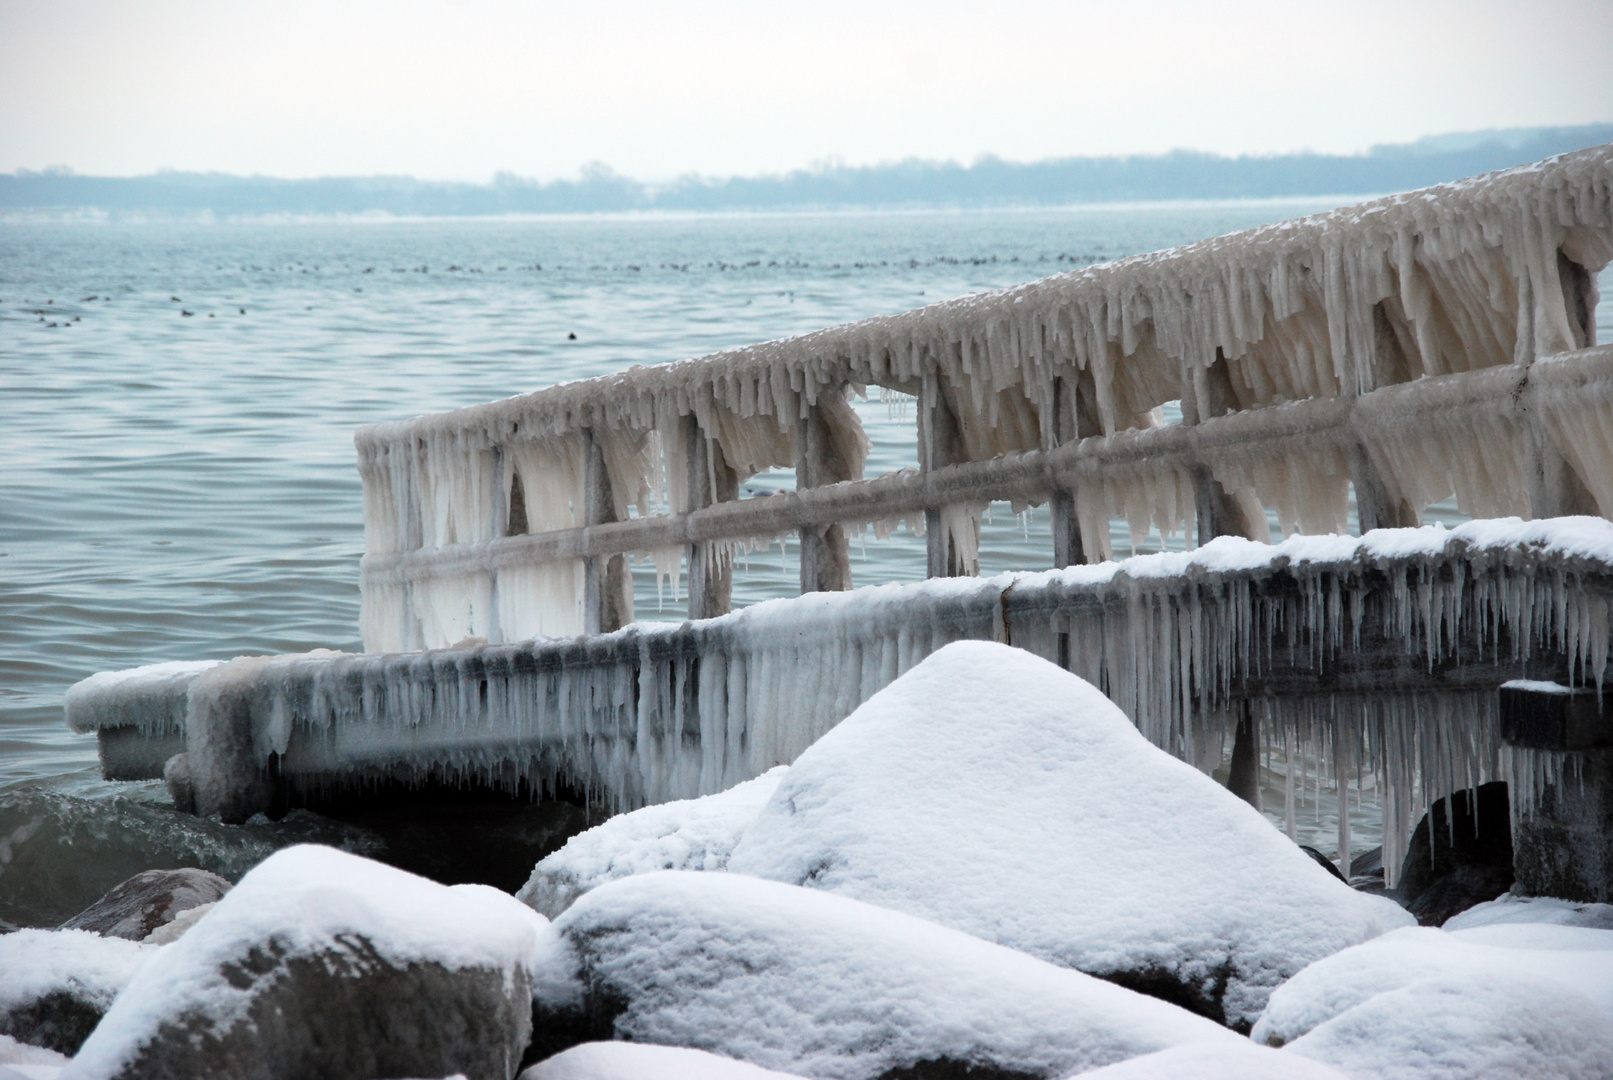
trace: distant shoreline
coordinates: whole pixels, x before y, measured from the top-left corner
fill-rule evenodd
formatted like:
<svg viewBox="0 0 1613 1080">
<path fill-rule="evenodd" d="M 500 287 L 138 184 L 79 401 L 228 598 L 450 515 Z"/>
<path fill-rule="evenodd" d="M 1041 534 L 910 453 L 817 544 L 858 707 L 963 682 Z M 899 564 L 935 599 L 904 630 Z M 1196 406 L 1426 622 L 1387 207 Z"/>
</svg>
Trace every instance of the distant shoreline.
<svg viewBox="0 0 1613 1080">
<path fill-rule="evenodd" d="M 136 225 L 186 224 L 193 225 L 299 225 L 344 224 L 378 226 L 445 223 L 531 223 L 577 221 L 701 221 L 705 220 L 895 216 L 970 216 L 1079 213 L 1117 213 L 1143 210 L 1204 209 L 1270 206 L 1349 205 L 1382 197 L 1391 191 L 1289 195 L 1254 198 L 1169 199 L 1058 204 L 1009 204 L 978 206 L 919 205 L 859 205 L 765 209 L 666 210 L 662 209 L 480 214 L 395 214 L 384 211 L 353 213 L 274 213 L 220 214 L 207 210 L 189 212 L 111 211 L 100 208 L 27 208 L 0 212 L 0 225 L 35 224 Z"/>
<path fill-rule="evenodd" d="M 63 168 L 0 174 L 0 220 L 55 218 L 193 220 L 499 220 L 585 216 L 681 216 L 1063 209 L 1365 198 L 1340 192 L 1391 192 L 1415 189 L 1530 162 L 1613 140 L 1613 123 L 1437 136 L 1348 156 L 1304 153 L 1266 157 L 1231 157 L 1181 150 L 1161 155 L 1063 159 L 1021 163 L 986 157 L 972 164 L 911 160 L 871 166 L 835 166 L 766 176 L 713 178 L 691 175 L 664 182 L 639 181 L 600 165 L 587 166 L 578 178 L 538 181 L 503 173 L 487 184 L 376 176 L 297 179 L 167 171 L 140 177 L 85 177 Z"/>
</svg>

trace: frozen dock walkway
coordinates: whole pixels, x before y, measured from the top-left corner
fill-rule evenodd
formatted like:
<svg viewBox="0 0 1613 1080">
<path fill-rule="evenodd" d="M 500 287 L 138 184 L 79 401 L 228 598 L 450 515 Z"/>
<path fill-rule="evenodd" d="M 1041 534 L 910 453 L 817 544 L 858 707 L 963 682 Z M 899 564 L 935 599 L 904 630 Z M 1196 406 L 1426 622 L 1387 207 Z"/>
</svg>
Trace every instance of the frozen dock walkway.
<svg viewBox="0 0 1613 1080">
<path fill-rule="evenodd" d="M 1613 260 L 1613 146 L 780 341 L 559 386 L 486 405 L 365 428 L 355 436 L 366 501 L 361 654 L 270 657 L 94 676 L 68 694 L 69 725 L 99 734 L 107 776 L 189 772 L 197 809 L 233 821 L 320 793 L 385 780 L 583 786 L 622 807 L 717 791 L 787 760 L 923 655 L 953 639 L 995 637 L 1040 653 L 1101 685 L 1159 747 L 1208 765 L 1236 731 L 1233 772 L 1257 750 L 1322 762 L 1340 791 L 1364 771 L 1383 785 L 1387 867 L 1426 801 L 1491 778 L 1511 778 L 1516 801 L 1555 783 L 1571 754 L 1502 744 L 1497 688 L 1511 678 L 1600 687 L 1609 652 L 1613 519 L 1613 348 L 1596 345 L 1597 275 Z M 1056 571 L 978 580 L 979 514 L 993 500 L 1050 506 Z M 868 443 L 848 399 L 872 386 L 917 399 L 918 469 L 864 479 Z M 929 583 L 851 591 L 847 533 L 906 523 L 926 536 Z M 735 554 L 793 531 L 800 536 L 802 596 L 729 614 Z M 628 553 L 689 576 L 689 623 L 667 628 L 633 625 Z M 1140 532 L 1196 536 L 1197 551 L 1106 563 L 1112 519 Z M 741 501 L 740 482 L 766 468 L 794 468 L 795 493 Z M 1450 495 L 1479 520 L 1452 532 L 1418 528 L 1425 508 Z M 1365 538 L 1343 536 L 1352 498 Z M 1299 536 L 1272 547 L 1269 518 Z M 1163 425 L 1161 407 L 1175 401 L 1183 421 Z"/>
<path fill-rule="evenodd" d="M 76 730 L 99 732 L 108 776 L 160 776 L 166 755 L 187 751 L 199 811 L 231 820 L 376 781 L 587 786 L 622 808 L 721 791 L 793 757 L 873 693 L 946 642 L 969 638 L 1005 640 L 1059 663 L 1105 689 L 1155 743 L 1194 763 L 1214 764 L 1240 721 L 1255 720 L 1276 752 L 1325 758 L 1344 784 L 1360 770 L 1376 774 L 1386 793 L 1386 837 L 1405 833 L 1426 792 L 1441 793 L 1550 763 L 1502 746 L 1496 690 L 1512 678 L 1600 684 L 1613 640 L 1613 524 L 1595 517 L 1378 531 L 1365 537 L 1296 537 L 1276 547 L 1225 537 L 1201 549 L 1057 571 L 879 587 L 769 602 L 723 617 L 671 626 L 636 625 L 609 635 L 396 654 L 314 653 L 132 671 L 88 680 L 69 693 L 68 721 Z"/>
</svg>

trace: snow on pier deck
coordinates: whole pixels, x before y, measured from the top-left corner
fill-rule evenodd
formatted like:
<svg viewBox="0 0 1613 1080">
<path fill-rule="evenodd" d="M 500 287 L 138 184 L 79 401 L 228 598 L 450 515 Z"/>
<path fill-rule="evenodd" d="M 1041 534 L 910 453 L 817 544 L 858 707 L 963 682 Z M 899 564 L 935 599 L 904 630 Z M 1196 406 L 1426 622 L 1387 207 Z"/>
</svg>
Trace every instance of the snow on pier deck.
<svg viewBox="0 0 1613 1080">
<path fill-rule="evenodd" d="M 95 676 L 68 693 L 69 726 L 98 733 L 108 777 L 156 776 L 166 763 L 189 768 L 197 810 L 237 821 L 290 800 L 382 780 L 584 786 L 621 808 L 713 792 L 788 761 L 870 695 L 944 642 L 996 637 L 1053 659 L 1103 687 L 1158 746 L 1208 767 L 1232 732 L 1261 732 L 1268 753 L 1321 764 L 1337 791 L 1365 771 L 1384 794 L 1385 867 L 1395 866 L 1416 811 L 1449 791 L 1505 775 L 1519 807 L 1563 768 L 1563 754 L 1502 746 L 1497 687 L 1513 678 L 1602 685 L 1613 609 L 1613 384 L 1613 347 L 1596 345 L 1597 276 L 1613 258 L 1613 145 L 1527 166 L 788 339 L 554 387 L 480 406 L 364 428 L 355 437 L 364 486 L 363 655 L 320 653 Z M 1055 572 L 977 579 L 980 511 L 994 499 L 1051 508 Z M 864 479 L 868 443 L 848 398 L 873 386 L 917 398 L 918 469 Z M 903 523 L 926 535 L 928 583 L 852 590 L 847 532 Z M 802 596 L 729 614 L 735 554 L 793 531 L 800 536 Z M 673 628 L 633 624 L 629 553 L 689 579 L 689 622 Z M 1196 535 L 1197 551 L 1106 562 L 1111 519 L 1139 534 Z M 795 469 L 795 493 L 740 500 L 744 479 L 775 466 Z M 1452 495 L 1478 521 L 1451 532 L 1417 528 L 1428 505 Z M 1352 498 L 1365 538 L 1344 537 Z M 1272 547 L 1268 517 L 1298 536 Z M 1161 407 L 1176 402 L 1183 421 L 1164 426 Z"/>
<path fill-rule="evenodd" d="M 942 580 L 772 601 L 730 615 L 673 626 L 635 625 L 610 635 L 397 654 L 325 653 L 242 659 L 176 676 L 170 667 L 151 674 L 146 711 L 131 711 L 139 670 L 114 683 L 85 682 L 68 695 L 68 723 L 113 744 L 168 737 L 179 712 L 200 811 L 237 821 L 294 800 L 381 780 L 587 786 L 623 808 L 720 791 L 793 758 L 869 696 L 946 642 L 969 638 L 1006 640 L 1068 667 L 1106 690 L 1156 744 L 1200 765 L 1214 765 L 1248 702 L 1276 753 L 1321 757 L 1344 783 L 1360 770 L 1376 775 L 1386 795 L 1386 866 L 1427 792 L 1441 793 L 1539 765 L 1523 752 L 1502 748 L 1496 712 L 1498 686 L 1516 677 L 1601 684 L 1613 631 L 1613 524 L 1595 517 L 1377 531 L 1365 537 L 1296 537 L 1274 547 L 1227 536 L 1198 549 L 1060 571 Z"/>
</svg>

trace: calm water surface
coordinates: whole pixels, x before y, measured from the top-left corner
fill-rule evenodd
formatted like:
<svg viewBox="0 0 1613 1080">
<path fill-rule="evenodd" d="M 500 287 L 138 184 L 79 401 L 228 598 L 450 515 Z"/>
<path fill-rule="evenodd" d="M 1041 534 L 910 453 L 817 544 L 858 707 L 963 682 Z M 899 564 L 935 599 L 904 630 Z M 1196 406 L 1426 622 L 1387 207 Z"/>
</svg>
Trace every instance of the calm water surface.
<svg viewBox="0 0 1613 1080">
<path fill-rule="evenodd" d="M 60 719 L 64 689 L 92 672 L 153 662 L 330 647 L 356 650 L 363 510 L 351 434 L 358 425 L 477 403 L 572 379 L 691 356 L 1030 280 L 1070 268 L 1332 207 L 1316 201 L 1011 212 L 556 219 L 509 221 L 218 223 L 0 222 L 0 917 L 28 918 L 33 909 L 5 906 L 17 876 L 5 867 L 52 829 L 65 799 L 90 807 L 79 826 L 110 844 L 107 820 L 131 814 L 130 860 L 153 841 L 141 815 L 165 815 L 152 785 L 106 785 L 94 777 L 95 742 L 67 733 Z M 1019 521 L 1001 505 L 983 537 L 983 570 L 1046 567 L 1051 555 L 1045 520 Z M 858 405 L 876 447 L 869 474 L 914 463 L 912 411 L 875 399 Z M 922 578 L 922 542 L 905 535 L 852 550 L 858 584 Z M 796 592 L 794 549 L 753 554 L 735 589 L 738 604 Z M 681 604 L 660 606 L 649 568 L 637 571 L 640 618 L 682 618 Z M 240 843 L 195 823 L 178 842 L 188 851 Z M 793 486 L 788 473 L 757 477 L 750 489 Z"/>
</svg>

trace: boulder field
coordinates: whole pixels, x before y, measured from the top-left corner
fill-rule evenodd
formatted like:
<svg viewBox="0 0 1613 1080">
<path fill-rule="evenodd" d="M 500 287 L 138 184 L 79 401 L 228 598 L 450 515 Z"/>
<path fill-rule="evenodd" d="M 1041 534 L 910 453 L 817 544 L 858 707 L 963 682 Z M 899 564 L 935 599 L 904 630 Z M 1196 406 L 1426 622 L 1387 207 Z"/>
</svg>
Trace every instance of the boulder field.
<svg viewBox="0 0 1613 1080">
<path fill-rule="evenodd" d="M 843 1080 L 1220 1080 L 1529 1076 L 1529 1080 L 1613 1078 L 1613 908 L 1507 895 L 1428 928 L 1390 900 L 1350 888 L 1210 778 L 1152 747 L 1099 691 L 1055 666 L 1008 646 L 964 641 L 938 651 L 880 692 L 790 764 L 719 794 L 617 815 L 537 863 L 518 898 L 486 886 L 446 886 L 363 857 L 309 844 L 268 856 L 233 888 L 195 872 L 151 872 L 123 884 L 64 928 L 0 934 L 0 1080 L 72 1080 L 464 1077 L 468 1080 L 763 1080 L 774 1075 Z"/>
</svg>

